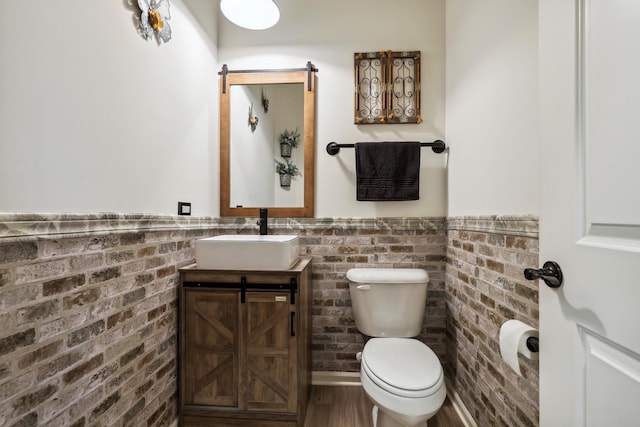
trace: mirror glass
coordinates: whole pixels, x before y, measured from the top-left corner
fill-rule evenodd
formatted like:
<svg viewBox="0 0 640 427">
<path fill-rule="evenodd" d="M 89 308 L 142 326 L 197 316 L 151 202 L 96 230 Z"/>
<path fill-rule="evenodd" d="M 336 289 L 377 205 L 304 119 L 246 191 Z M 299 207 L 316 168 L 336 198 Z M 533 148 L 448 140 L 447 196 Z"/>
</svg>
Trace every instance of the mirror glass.
<svg viewBox="0 0 640 427">
<path fill-rule="evenodd" d="M 220 142 L 220 169 L 221 173 L 220 210 L 221 216 L 258 216 L 260 208 L 269 208 L 269 216 L 282 217 L 313 217 L 314 138 L 315 130 L 314 110 L 315 80 L 305 71 L 231 72 L 221 77 Z M 282 181 L 279 169 L 288 167 L 291 174 Z M 293 142 L 289 148 L 280 146 L 283 140 Z"/>
<path fill-rule="evenodd" d="M 230 124 L 230 207 L 265 207 L 269 208 L 281 206 L 304 207 L 304 197 L 303 176 L 296 174 L 291 176 L 290 185 L 281 186 L 279 174 L 274 172 L 278 161 L 287 165 L 287 160 L 292 164 L 300 167 L 301 173 L 304 160 L 304 147 L 300 137 L 295 142 L 296 148 L 285 143 L 281 150 L 280 137 L 285 132 L 299 135 L 304 133 L 303 108 L 303 83 L 295 84 L 235 85 L 230 88 Z M 268 109 L 264 108 L 263 98 L 268 101 Z M 252 124 L 248 118 L 253 115 Z"/>
</svg>

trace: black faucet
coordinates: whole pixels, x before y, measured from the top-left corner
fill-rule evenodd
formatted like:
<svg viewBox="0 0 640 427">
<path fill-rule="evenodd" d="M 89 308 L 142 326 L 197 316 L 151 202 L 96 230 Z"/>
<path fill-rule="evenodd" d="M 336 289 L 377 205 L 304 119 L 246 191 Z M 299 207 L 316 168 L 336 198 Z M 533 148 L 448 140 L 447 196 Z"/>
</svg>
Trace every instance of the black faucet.
<svg viewBox="0 0 640 427">
<path fill-rule="evenodd" d="M 268 210 L 265 208 L 260 208 L 259 210 L 260 216 L 260 220 L 259 218 L 258 224 L 260 227 L 260 235 L 267 235 L 268 233 Z"/>
</svg>

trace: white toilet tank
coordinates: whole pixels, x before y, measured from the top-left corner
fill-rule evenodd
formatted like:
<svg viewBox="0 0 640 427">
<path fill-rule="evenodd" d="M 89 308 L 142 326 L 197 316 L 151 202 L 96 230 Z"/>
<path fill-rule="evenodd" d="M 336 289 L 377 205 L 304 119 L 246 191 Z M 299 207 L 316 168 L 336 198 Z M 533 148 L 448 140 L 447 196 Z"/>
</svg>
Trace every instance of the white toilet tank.
<svg viewBox="0 0 640 427">
<path fill-rule="evenodd" d="M 349 281 L 350 292 L 356 327 L 363 334 L 374 337 L 413 337 L 418 336 L 422 328 L 426 303 L 426 298 L 428 279 L 428 273 L 423 269 L 363 268 L 355 268 L 347 271 L 346 277 Z"/>
</svg>

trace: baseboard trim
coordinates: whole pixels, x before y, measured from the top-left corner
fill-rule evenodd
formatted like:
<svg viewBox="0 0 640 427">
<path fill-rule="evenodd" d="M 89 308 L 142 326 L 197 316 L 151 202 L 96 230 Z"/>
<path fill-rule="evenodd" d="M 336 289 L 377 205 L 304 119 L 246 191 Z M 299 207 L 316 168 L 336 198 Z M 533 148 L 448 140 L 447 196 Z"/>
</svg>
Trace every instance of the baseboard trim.
<svg viewBox="0 0 640 427">
<path fill-rule="evenodd" d="M 359 386 L 361 385 L 359 372 L 348 372 L 326 371 L 312 371 L 312 385 L 321 385 L 344 386 Z"/>
<path fill-rule="evenodd" d="M 359 372 L 316 371 L 312 371 L 312 385 L 347 386 L 361 386 L 360 377 Z M 465 427 L 479 427 L 475 421 L 459 396 L 452 386 L 448 379 L 444 378 L 448 396 L 455 410 Z"/>
<path fill-rule="evenodd" d="M 452 405 L 465 427 L 479 427 L 475 421 L 458 394 L 454 389 L 451 384 L 449 380 L 445 377 L 445 382 L 447 390 L 447 394 L 452 404 Z"/>
</svg>

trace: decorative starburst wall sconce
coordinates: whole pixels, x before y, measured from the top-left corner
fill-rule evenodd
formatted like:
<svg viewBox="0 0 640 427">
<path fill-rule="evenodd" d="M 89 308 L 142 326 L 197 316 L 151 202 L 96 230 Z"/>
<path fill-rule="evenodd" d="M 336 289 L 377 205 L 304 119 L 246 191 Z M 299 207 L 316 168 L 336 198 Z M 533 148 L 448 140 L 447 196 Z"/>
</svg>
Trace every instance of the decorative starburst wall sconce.
<svg viewBox="0 0 640 427">
<path fill-rule="evenodd" d="M 169 4 L 169 0 L 137 0 L 138 6 L 140 10 L 140 21 L 138 31 L 146 40 L 154 36 L 166 43 L 171 39 L 171 28 L 168 22 L 170 18 Z"/>
</svg>

